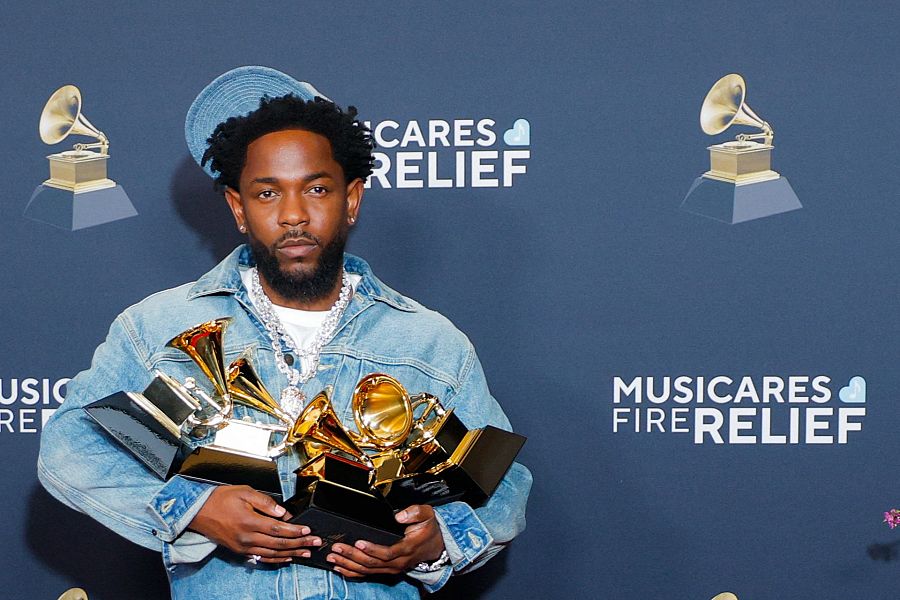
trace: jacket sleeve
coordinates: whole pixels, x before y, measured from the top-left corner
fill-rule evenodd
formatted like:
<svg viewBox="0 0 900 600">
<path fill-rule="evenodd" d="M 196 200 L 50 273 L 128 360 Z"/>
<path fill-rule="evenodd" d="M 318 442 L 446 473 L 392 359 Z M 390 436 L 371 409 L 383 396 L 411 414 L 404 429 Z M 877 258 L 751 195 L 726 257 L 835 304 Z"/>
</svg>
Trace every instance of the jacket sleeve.
<svg viewBox="0 0 900 600">
<path fill-rule="evenodd" d="M 111 437 L 82 410 L 86 404 L 120 391 L 142 391 L 150 380 L 149 352 L 142 347 L 127 314 L 123 312 L 112 325 L 106 341 L 96 349 L 90 368 L 78 374 L 67 386 L 66 400 L 43 428 L 38 463 L 38 476 L 43 486 L 56 498 L 73 509 L 83 512 L 132 542 L 157 551 L 165 549 L 171 562 L 192 562 L 201 559 L 216 546 L 201 535 L 184 531 L 208 497 L 214 486 L 191 481 L 177 476 L 164 483 Z"/>
<path fill-rule="evenodd" d="M 427 591 L 434 592 L 441 588 L 453 573 L 460 573 L 476 569 L 499 552 L 517 535 L 524 530 L 526 503 L 532 483 L 532 476 L 528 469 L 519 463 L 513 463 L 496 490 L 483 506 L 474 509 L 465 502 L 452 502 L 434 508 L 452 565 L 434 573 L 422 574 L 413 572 L 409 575 L 420 581 Z M 481 365 L 470 344 L 469 352 L 458 392 L 441 403 L 448 409 L 452 408 L 469 429 L 491 425 L 511 432 L 510 423 L 498 403 L 490 394 Z"/>
</svg>

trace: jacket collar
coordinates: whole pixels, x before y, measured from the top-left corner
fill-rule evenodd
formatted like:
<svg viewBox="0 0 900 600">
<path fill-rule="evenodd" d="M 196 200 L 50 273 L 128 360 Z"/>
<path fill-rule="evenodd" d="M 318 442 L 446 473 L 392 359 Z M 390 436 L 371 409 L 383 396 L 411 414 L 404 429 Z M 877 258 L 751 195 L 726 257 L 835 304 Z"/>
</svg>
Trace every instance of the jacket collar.
<svg viewBox="0 0 900 600">
<path fill-rule="evenodd" d="M 244 289 L 239 271 L 240 267 L 249 267 L 254 265 L 249 247 L 245 244 L 237 247 L 215 267 L 197 280 L 188 292 L 188 301 L 203 296 L 222 294 L 238 295 Z M 374 274 L 366 261 L 352 254 L 344 253 L 344 269 L 349 273 L 359 274 L 362 278 L 356 289 L 356 295 L 361 296 L 367 306 L 375 301 L 380 301 L 402 311 L 413 312 L 418 308 L 406 298 L 381 282 Z"/>
</svg>

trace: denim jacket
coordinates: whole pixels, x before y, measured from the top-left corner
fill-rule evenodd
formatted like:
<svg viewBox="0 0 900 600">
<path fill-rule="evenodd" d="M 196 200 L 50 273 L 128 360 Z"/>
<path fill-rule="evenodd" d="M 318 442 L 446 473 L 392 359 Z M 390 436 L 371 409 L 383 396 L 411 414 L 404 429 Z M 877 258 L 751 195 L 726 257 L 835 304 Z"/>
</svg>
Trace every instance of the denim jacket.
<svg viewBox="0 0 900 600">
<path fill-rule="evenodd" d="M 236 599 L 418 598 L 417 582 L 429 592 L 441 588 L 452 574 L 477 568 L 513 539 L 525 526 L 525 507 L 532 480 L 528 469 L 515 463 L 491 498 L 478 509 L 457 501 L 434 509 L 452 565 L 432 574 L 413 573 L 393 579 L 348 580 L 333 572 L 292 564 L 284 566 L 254 565 L 187 528 L 215 486 L 176 476 L 164 483 L 87 417 L 82 406 L 118 391 L 143 391 L 156 368 L 182 381 L 190 375 L 205 385 L 199 368 L 183 353 L 164 344 L 191 326 L 219 317 L 233 317 L 223 337 L 226 365 L 249 347 L 258 374 L 275 396 L 288 384 L 276 367 L 271 343 L 242 283 L 239 270 L 251 265 L 249 249 L 242 245 L 198 281 L 155 294 L 122 312 L 112 324 L 106 341 L 97 348 L 90 368 L 78 374 L 68 385 L 66 400 L 46 425 L 42 433 L 38 472 L 42 484 L 63 503 L 90 516 L 131 541 L 161 552 L 174 598 L 226 597 Z M 446 408 L 451 408 L 470 429 L 490 424 L 508 430 L 510 423 L 488 389 L 480 363 L 469 340 L 445 318 L 387 287 L 374 276 L 366 262 L 349 254 L 345 256 L 345 270 L 363 276 L 332 340 L 321 350 L 319 372 L 301 388 L 309 398 L 331 385 L 334 409 L 344 425 L 352 428 L 351 395 L 357 381 L 370 372 L 385 372 L 397 378 L 410 393 L 426 392 L 437 396 Z M 292 452 L 278 459 L 284 498 L 294 494 L 296 458 Z M 235 406 L 235 417 L 267 422 L 275 420 L 246 406 Z"/>
</svg>

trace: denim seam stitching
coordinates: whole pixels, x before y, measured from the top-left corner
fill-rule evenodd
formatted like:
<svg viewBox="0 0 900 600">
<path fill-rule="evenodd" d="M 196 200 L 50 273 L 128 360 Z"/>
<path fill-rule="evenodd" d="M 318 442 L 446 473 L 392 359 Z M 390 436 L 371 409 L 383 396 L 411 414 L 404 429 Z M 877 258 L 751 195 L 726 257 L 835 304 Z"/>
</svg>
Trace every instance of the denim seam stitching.
<svg viewBox="0 0 900 600">
<path fill-rule="evenodd" d="M 136 353 L 148 371 L 152 368 L 149 359 L 150 356 L 149 349 L 143 349 L 139 344 L 140 339 L 131 320 L 127 315 L 127 313 L 122 313 L 120 322 L 125 333 Z"/>
<path fill-rule="evenodd" d="M 338 354 L 361 360 L 367 360 L 382 363 L 386 365 L 408 366 L 415 368 L 424 374 L 449 386 L 455 391 L 459 388 L 460 382 L 447 373 L 434 369 L 432 365 L 413 358 L 403 357 L 389 357 L 378 354 L 356 351 L 344 346 L 322 348 L 322 354 Z"/>
<path fill-rule="evenodd" d="M 456 398 L 467 380 L 471 376 L 475 362 L 476 354 L 474 350 L 474 346 L 469 341 L 467 351 L 466 360 L 460 374 L 459 384 L 447 397 L 445 406 L 449 408 Z"/>
</svg>

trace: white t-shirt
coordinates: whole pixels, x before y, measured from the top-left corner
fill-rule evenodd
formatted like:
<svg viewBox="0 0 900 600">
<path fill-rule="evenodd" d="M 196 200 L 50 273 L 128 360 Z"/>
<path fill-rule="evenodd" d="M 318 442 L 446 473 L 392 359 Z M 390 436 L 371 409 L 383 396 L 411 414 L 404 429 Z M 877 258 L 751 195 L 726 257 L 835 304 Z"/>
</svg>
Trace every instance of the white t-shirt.
<svg viewBox="0 0 900 600">
<path fill-rule="evenodd" d="M 297 347 L 302 348 L 313 341 L 319 328 L 328 316 L 329 310 L 319 311 L 310 311 L 291 308 L 278 305 L 273 302 L 275 312 Z M 245 288 L 249 291 L 252 287 L 252 277 L 255 267 L 240 270 L 240 275 Z M 353 273 L 347 273 L 352 287 L 352 294 L 361 280 L 361 275 Z M 301 372 L 311 367 L 311 364 L 307 364 L 307 359 L 304 359 Z M 249 299 L 253 302 L 252 293 Z"/>
</svg>

